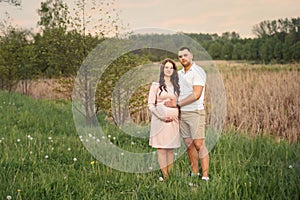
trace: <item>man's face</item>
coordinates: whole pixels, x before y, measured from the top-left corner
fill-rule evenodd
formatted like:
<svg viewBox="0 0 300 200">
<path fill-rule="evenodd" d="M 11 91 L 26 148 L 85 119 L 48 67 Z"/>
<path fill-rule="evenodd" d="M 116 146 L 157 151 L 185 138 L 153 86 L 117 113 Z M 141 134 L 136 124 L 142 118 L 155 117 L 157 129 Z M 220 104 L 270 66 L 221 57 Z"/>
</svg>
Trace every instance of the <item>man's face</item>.
<svg viewBox="0 0 300 200">
<path fill-rule="evenodd" d="M 192 63 L 193 55 L 186 49 L 183 50 L 178 52 L 178 58 L 181 64 L 185 67 L 187 67 L 191 65 Z"/>
</svg>

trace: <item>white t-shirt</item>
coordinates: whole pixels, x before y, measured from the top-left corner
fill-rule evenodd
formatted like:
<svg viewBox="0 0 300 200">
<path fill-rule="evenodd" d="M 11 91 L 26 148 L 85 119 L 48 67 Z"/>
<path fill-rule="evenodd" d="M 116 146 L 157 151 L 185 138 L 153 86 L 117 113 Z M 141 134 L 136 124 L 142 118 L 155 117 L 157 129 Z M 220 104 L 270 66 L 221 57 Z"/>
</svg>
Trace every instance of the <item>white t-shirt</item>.
<svg viewBox="0 0 300 200">
<path fill-rule="evenodd" d="M 196 101 L 190 104 L 181 107 L 182 112 L 183 111 L 188 111 L 203 110 L 204 108 L 204 96 L 205 92 L 206 74 L 204 70 L 199 66 L 194 63 L 193 64 L 189 70 L 185 73 L 184 69 L 183 69 L 178 72 L 179 78 L 180 92 L 179 101 L 186 98 L 188 96 L 193 93 L 193 86 L 195 85 L 199 85 L 203 86 L 203 89 L 200 98 Z"/>
</svg>

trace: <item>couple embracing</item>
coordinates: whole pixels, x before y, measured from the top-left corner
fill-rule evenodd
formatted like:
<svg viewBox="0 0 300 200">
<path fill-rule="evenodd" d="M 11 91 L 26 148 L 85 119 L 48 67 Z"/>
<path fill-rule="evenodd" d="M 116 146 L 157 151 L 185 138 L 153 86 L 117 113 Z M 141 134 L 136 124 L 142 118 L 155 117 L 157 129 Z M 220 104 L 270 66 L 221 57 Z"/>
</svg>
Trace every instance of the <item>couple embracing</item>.
<svg viewBox="0 0 300 200">
<path fill-rule="evenodd" d="M 205 145 L 205 116 L 204 99 L 206 78 L 206 74 L 204 70 L 193 62 L 193 55 L 191 51 L 188 47 L 181 47 L 178 52 L 178 58 L 184 69 L 177 72 L 177 68 L 174 61 L 170 59 L 165 59 L 162 63 L 160 69 L 160 77 L 158 83 L 154 82 L 151 86 L 148 98 L 148 107 L 152 114 L 150 129 L 150 138 L 149 142 L 150 146 L 157 148 L 158 154 L 158 162 L 163 175 L 160 179 L 160 182 L 168 178 L 173 165 L 174 157 L 174 148 L 180 148 L 180 137 L 182 137 L 186 146 L 191 168 L 190 176 L 196 176 L 206 181 L 209 180 L 208 172 L 209 166 L 209 156 L 208 151 Z M 199 172 L 198 161 L 200 160 L 202 175 Z"/>
</svg>

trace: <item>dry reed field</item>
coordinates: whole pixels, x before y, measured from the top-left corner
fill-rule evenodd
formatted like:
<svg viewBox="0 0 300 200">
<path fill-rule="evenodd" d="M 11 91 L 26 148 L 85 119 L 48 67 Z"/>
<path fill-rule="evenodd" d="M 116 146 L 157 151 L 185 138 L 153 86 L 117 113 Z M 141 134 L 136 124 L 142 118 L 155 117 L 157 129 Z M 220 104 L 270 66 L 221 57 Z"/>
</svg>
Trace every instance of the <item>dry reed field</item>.
<svg viewBox="0 0 300 200">
<path fill-rule="evenodd" d="M 300 110 L 300 64 L 291 64 L 281 65 L 277 64 L 271 65 L 253 65 L 245 63 L 230 62 L 224 61 L 217 61 L 216 64 L 219 70 L 225 87 L 226 93 L 227 114 L 225 124 L 222 130 L 227 131 L 235 130 L 239 133 L 255 136 L 260 135 L 273 135 L 278 141 L 285 140 L 291 143 L 300 142 Z M 61 98 L 70 99 L 71 95 L 70 80 L 66 81 L 52 81 L 48 80 L 31 82 L 29 95 L 40 98 L 45 98 L 52 99 Z M 135 122 L 149 122 L 149 115 L 146 101 L 147 94 L 145 94 L 144 104 L 140 111 L 131 116 Z M 206 90 L 207 123 L 209 123 L 210 117 L 210 100 L 209 91 Z M 56 83 L 52 85 L 49 83 Z"/>
<path fill-rule="evenodd" d="M 286 65 L 252 65 L 243 63 L 225 62 L 219 62 L 217 65 L 222 76 L 226 92 L 227 114 L 225 126 L 225 130 L 234 129 L 239 132 L 254 135 L 269 134 L 276 137 L 278 141 L 284 139 L 290 142 L 299 142 L 300 118 L 299 103 L 300 105 L 300 64 Z"/>
</svg>

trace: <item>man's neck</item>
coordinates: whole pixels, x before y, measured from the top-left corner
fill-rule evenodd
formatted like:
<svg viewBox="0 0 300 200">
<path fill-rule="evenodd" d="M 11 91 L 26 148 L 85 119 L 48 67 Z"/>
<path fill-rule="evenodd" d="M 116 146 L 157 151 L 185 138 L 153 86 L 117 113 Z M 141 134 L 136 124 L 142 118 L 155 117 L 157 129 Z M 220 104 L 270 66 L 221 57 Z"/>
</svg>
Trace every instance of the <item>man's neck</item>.
<svg viewBox="0 0 300 200">
<path fill-rule="evenodd" d="M 184 65 L 184 70 L 185 72 L 190 71 L 188 70 L 192 67 L 193 63 L 189 64 L 191 65 L 185 66 Z"/>
</svg>

